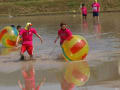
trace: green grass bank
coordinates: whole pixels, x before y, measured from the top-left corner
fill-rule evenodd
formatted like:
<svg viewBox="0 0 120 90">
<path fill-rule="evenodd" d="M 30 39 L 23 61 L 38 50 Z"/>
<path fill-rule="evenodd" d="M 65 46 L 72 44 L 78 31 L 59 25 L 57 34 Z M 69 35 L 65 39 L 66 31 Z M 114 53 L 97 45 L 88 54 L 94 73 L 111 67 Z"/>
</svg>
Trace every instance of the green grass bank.
<svg viewBox="0 0 120 90">
<path fill-rule="evenodd" d="M 0 15 L 9 15 L 7 14 L 15 16 L 22 15 L 43 15 L 54 14 L 58 14 L 75 13 L 80 13 L 80 5 L 81 3 L 85 3 L 87 7 L 89 13 L 90 11 L 91 13 L 92 8 L 91 10 L 91 4 L 92 4 L 94 0 L 0 0 Z M 107 12 L 108 11 L 120 11 L 120 0 L 98 0 L 98 1 L 101 5 L 101 11 Z"/>
</svg>

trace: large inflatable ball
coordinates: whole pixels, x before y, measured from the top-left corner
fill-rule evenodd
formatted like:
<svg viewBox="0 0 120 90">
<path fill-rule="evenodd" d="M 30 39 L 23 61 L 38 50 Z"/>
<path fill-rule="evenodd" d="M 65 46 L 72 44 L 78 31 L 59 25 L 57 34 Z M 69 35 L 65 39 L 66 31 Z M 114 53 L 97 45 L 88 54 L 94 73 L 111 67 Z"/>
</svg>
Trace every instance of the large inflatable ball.
<svg viewBox="0 0 120 90">
<path fill-rule="evenodd" d="M 85 40 L 86 39 L 79 35 L 74 35 L 69 37 L 63 42 L 62 47 L 63 55 L 66 61 L 77 61 L 85 59 L 86 55 L 87 56 L 89 49 L 89 47 L 87 41 Z"/>
<path fill-rule="evenodd" d="M 64 75 L 64 79 L 65 79 L 67 83 L 72 84 L 76 86 L 81 86 L 85 84 L 89 79 L 90 75 L 90 69 L 88 63 L 85 61 L 79 61 L 81 62 L 76 62 L 72 63 L 74 62 L 68 64 L 66 67 Z"/>
<path fill-rule="evenodd" d="M 14 47 L 16 45 L 17 35 L 18 37 L 18 32 L 16 28 L 17 27 L 11 26 L 7 26 L 3 28 L 0 33 L 0 40 L 1 44 L 5 47 Z"/>
</svg>

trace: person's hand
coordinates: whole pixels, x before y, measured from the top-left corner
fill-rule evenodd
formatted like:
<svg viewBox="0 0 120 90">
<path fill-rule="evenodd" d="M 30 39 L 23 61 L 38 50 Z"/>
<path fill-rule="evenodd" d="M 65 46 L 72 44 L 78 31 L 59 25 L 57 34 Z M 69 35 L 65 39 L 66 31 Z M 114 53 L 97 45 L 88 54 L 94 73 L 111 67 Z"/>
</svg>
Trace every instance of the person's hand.
<svg viewBox="0 0 120 90">
<path fill-rule="evenodd" d="M 18 81 L 18 84 L 21 89 L 23 88 L 21 83 L 19 79 Z"/>
<path fill-rule="evenodd" d="M 16 47 L 18 47 L 18 42 L 16 42 Z"/>
<path fill-rule="evenodd" d="M 41 43 L 41 45 L 43 41 L 40 37 Z"/>
<path fill-rule="evenodd" d="M 53 42 L 56 43 L 58 41 L 56 40 Z"/>
<path fill-rule="evenodd" d="M 46 80 L 45 76 L 40 84 L 40 86 L 43 86 Z"/>
<path fill-rule="evenodd" d="M 43 82 L 47 81 L 46 80 L 45 76 L 43 79 Z"/>
<path fill-rule="evenodd" d="M 39 86 L 43 86 L 46 80 L 45 76 L 41 82 L 40 82 Z"/>
<path fill-rule="evenodd" d="M 18 82 L 19 85 L 21 83 L 19 79 Z"/>
</svg>

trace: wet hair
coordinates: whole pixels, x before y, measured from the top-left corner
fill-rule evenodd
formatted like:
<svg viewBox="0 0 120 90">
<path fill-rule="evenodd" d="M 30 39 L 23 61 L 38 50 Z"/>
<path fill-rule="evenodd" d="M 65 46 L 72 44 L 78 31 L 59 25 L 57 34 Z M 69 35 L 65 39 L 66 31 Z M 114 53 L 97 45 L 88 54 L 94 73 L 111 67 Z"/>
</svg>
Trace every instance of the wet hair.
<svg viewBox="0 0 120 90">
<path fill-rule="evenodd" d="M 15 27 L 15 25 L 10 25 L 11 27 Z"/>
<path fill-rule="evenodd" d="M 60 23 L 60 27 L 64 26 L 62 25 L 68 25 L 62 22 Z"/>
<path fill-rule="evenodd" d="M 17 29 L 21 28 L 21 26 L 19 25 L 17 25 Z"/>
<path fill-rule="evenodd" d="M 82 2 L 82 6 L 85 6 L 84 2 L 83 4 Z"/>
</svg>

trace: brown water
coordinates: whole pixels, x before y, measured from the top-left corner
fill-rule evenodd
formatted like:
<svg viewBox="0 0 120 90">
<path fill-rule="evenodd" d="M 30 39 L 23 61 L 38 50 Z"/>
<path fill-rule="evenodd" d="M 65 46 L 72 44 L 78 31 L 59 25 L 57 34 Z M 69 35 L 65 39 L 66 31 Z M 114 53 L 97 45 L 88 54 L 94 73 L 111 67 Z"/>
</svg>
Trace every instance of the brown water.
<svg viewBox="0 0 120 90">
<path fill-rule="evenodd" d="M 32 77 L 36 79 L 31 82 L 35 83 L 37 87 L 41 81 L 45 78 L 46 78 L 45 85 L 40 87 L 40 90 L 62 90 L 61 86 L 67 88 L 64 90 L 69 90 L 70 86 L 68 83 L 65 83 L 65 80 L 70 83 L 72 83 L 76 86 L 73 90 L 102 90 L 100 89 L 107 90 L 120 90 L 120 60 L 119 62 L 120 57 L 119 53 L 120 49 L 120 36 L 119 30 L 120 26 L 119 23 L 120 17 L 120 13 L 102 13 L 100 17 L 100 22 L 94 23 L 91 15 L 88 15 L 88 19 L 87 22 L 83 22 L 80 15 L 67 15 L 61 16 L 63 15 L 57 16 L 38 16 L 16 17 L 10 18 L 4 17 L 0 17 L 1 22 L 0 23 L 0 28 L 2 28 L 7 25 L 15 24 L 16 25 L 21 24 L 24 28 L 26 21 L 31 21 L 38 32 L 43 38 L 44 39 L 43 44 L 41 44 L 38 38 L 34 37 L 34 56 L 35 56 L 37 60 L 33 62 L 29 61 L 23 62 L 19 61 L 19 50 L 16 48 L 0 48 L 0 90 L 21 90 L 18 85 L 18 80 L 20 80 L 23 86 L 24 87 L 25 87 L 25 77 L 22 72 L 26 73 L 27 77 L 26 78 Z M 56 44 L 53 43 L 55 38 L 57 34 L 57 30 L 59 29 L 59 24 L 62 20 L 70 25 L 71 32 L 72 30 L 73 34 L 75 34 L 84 36 L 88 42 L 90 47 L 90 50 L 85 62 L 79 62 L 65 63 L 63 57 L 61 57 L 62 52 L 59 45 L 59 42 Z M 67 71 L 71 72 L 73 74 L 67 74 L 66 76 Z M 29 81 L 28 80 L 29 86 L 32 86 Z M 70 79 L 76 77 L 78 79 Z M 76 80 L 81 81 L 76 83 Z M 28 88 L 27 88 L 27 90 L 33 90 Z M 28 57 L 27 52 L 26 55 Z M 79 84 L 78 86 L 76 85 Z"/>
</svg>

